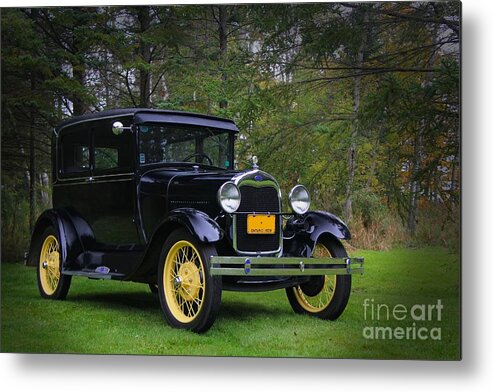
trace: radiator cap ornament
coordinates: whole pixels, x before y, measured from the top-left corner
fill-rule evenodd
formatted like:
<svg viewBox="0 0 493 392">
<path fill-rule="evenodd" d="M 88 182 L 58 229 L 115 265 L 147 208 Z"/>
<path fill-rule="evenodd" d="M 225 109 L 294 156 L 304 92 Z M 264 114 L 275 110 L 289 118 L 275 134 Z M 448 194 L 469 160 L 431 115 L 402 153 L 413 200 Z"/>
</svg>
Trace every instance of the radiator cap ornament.
<svg viewBox="0 0 493 392">
<path fill-rule="evenodd" d="M 251 166 L 255 169 L 258 169 L 258 164 L 257 166 L 258 161 L 258 157 L 254 155 L 255 156 L 252 156 L 251 160 L 253 165 Z"/>
</svg>

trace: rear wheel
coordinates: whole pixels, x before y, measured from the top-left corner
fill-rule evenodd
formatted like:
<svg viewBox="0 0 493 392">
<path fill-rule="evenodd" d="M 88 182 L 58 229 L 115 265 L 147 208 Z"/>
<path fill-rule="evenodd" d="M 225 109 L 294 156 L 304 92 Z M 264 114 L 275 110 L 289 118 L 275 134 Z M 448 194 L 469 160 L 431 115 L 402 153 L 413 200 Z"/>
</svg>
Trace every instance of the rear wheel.
<svg viewBox="0 0 493 392">
<path fill-rule="evenodd" d="M 287 288 L 286 293 L 289 301 L 294 311 L 300 314 L 307 314 L 324 319 L 331 320 L 337 319 L 343 312 L 349 300 L 351 288 L 351 275 L 326 275 L 324 276 L 314 276 L 308 282 L 298 286 Z M 317 243 L 312 257 L 347 257 L 347 254 L 341 242 L 331 237 L 323 236 Z"/>
<path fill-rule="evenodd" d="M 158 291 L 162 310 L 167 321 L 173 327 L 191 330 L 195 332 L 205 332 L 211 327 L 220 309 L 222 283 L 220 277 L 209 275 L 209 261 L 211 256 L 217 255 L 214 247 L 207 244 L 201 244 L 184 229 L 179 229 L 171 234 L 163 246 L 160 258 L 158 277 Z"/>
<path fill-rule="evenodd" d="M 48 227 L 39 238 L 35 254 L 38 258 L 37 263 L 37 276 L 38 288 L 41 296 L 45 298 L 62 300 L 66 298 L 71 284 L 71 276 L 61 274 L 61 255 L 60 244 L 58 238 L 58 234 L 53 227 Z"/>
</svg>

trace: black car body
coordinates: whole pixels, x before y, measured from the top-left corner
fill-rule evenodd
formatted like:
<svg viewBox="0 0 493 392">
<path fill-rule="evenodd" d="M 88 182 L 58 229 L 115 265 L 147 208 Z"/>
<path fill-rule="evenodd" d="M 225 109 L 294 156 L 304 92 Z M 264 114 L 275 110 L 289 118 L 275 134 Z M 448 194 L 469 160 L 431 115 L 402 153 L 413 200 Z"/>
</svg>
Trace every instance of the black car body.
<svg viewBox="0 0 493 392">
<path fill-rule="evenodd" d="M 281 205 L 281 191 L 276 179 L 256 166 L 243 172 L 234 169 L 234 142 L 239 129 L 233 121 L 212 116 L 172 111 L 144 109 L 119 109 L 76 117 L 66 121 L 55 129 L 52 146 L 53 208 L 44 212 L 39 218 L 32 234 L 30 257 L 38 266 L 38 284 L 41 296 L 62 300 L 67 294 L 72 276 L 124 280 L 146 283 L 159 294 L 164 315 L 171 325 L 200 332 L 211 327 L 219 309 L 222 290 L 256 291 L 285 289 L 294 311 L 328 319 L 337 319 L 346 306 L 351 288 L 351 274 L 363 272 L 362 258 L 348 258 L 340 239 L 350 239 L 349 230 L 339 218 L 327 212 L 307 211 L 309 197 L 305 187 L 293 187 L 290 197 L 294 212 L 284 211 Z"/>
</svg>

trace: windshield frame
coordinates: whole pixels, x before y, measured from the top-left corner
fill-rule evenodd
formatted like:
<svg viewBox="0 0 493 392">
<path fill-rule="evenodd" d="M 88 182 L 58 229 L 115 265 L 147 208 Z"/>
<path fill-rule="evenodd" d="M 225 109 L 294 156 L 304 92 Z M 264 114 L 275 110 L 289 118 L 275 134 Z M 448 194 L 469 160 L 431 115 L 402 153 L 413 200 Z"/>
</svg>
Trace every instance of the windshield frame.
<svg viewBox="0 0 493 392">
<path fill-rule="evenodd" d="M 176 123 L 152 121 L 135 124 L 136 142 L 136 159 L 137 167 L 147 168 L 155 166 L 192 166 L 197 165 L 201 167 L 212 168 L 227 171 L 231 171 L 235 170 L 235 164 L 234 145 L 236 138 L 236 132 L 227 129 L 191 124 Z M 176 128 L 193 129 L 206 129 L 213 133 L 223 134 L 227 134 L 227 152 L 226 150 L 227 159 L 230 164 L 228 168 L 208 164 L 206 159 L 205 162 L 185 161 L 165 161 L 145 163 L 141 163 L 139 158 L 141 151 L 141 132 L 138 127 L 143 125 L 150 126 L 158 126 L 162 127 L 169 126 Z"/>
</svg>

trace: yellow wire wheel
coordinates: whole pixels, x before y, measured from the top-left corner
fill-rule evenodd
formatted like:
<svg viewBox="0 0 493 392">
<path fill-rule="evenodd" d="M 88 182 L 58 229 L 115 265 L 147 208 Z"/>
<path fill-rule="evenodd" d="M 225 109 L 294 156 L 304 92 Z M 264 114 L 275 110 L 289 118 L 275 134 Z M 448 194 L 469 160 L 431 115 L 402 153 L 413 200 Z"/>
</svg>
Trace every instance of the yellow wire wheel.
<svg viewBox="0 0 493 392">
<path fill-rule="evenodd" d="M 323 276 L 314 276 L 308 282 L 286 289 L 288 299 L 294 311 L 301 314 L 307 314 L 324 319 L 334 320 L 338 318 L 345 308 L 349 299 L 351 284 L 351 276 L 347 275 L 327 275 Z M 333 238 L 323 237 L 315 246 L 312 257 L 316 258 L 329 257 L 346 257 L 347 255 L 341 243 Z"/>
<path fill-rule="evenodd" d="M 322 288 L 315 296 L 311 296 L 304 292 L 301 286 L 297 286 L 294 291 L 294 295 L 295 295 L 297 299 L 299 304 L 308 312 L 318 312 L 326 308 L 331 302 L 334 296 L 336 285 L 336 276 L 327 276 L 320 277 L 323 279 Z"/>
<path fill-rule="evenodd" d="M 71 276 L 63 275 L 61 268 L 61 249 L 57 233 L 53 227 L 47 227 L 38 239 L 38 246 L 37 251 L 38 259 L 37 278 L 39 291 L 42 297 L 53 299 L 64 299 L 68 292 L 71 282 Z"/>
<path fill-rule="evenodd" d="M 39 259 L 40 282 L 43 290 L 47 295 L 53 295 L 58 287 L 60 279 L 60 257 L 58 240 L 52 235 L 48 235 L 43 242 Z"/>
<path fill-rule="evenodd" d="M 166 258 L 163 276 L 163 285 L 165 289 L 165 298 L 168 306 L 173 316 L 179 321 L 183 323 L 188 323 L 194 320 L 200 312 L 203 306 L 206 287 L 204 264 L 197 249 L 188 241 L 183 240 L 175 243 L 170 250 Z"/>
<path fill-rule="evenodd" d="M 210 328 L 219 310 L 221 294 L 221 278 L 210 276 L 208 269 L 208 261 L 210 257 L 217 254 L 213 246 L 200 243 L 185 230 L 177 230 L 171 234 L 163 247 L 159 269 L 158 290 L 162 309 L 165 317 L 169 324 L 175 327 L 189 329 L 198 332 L 203 332 Z"/>
</svg>

